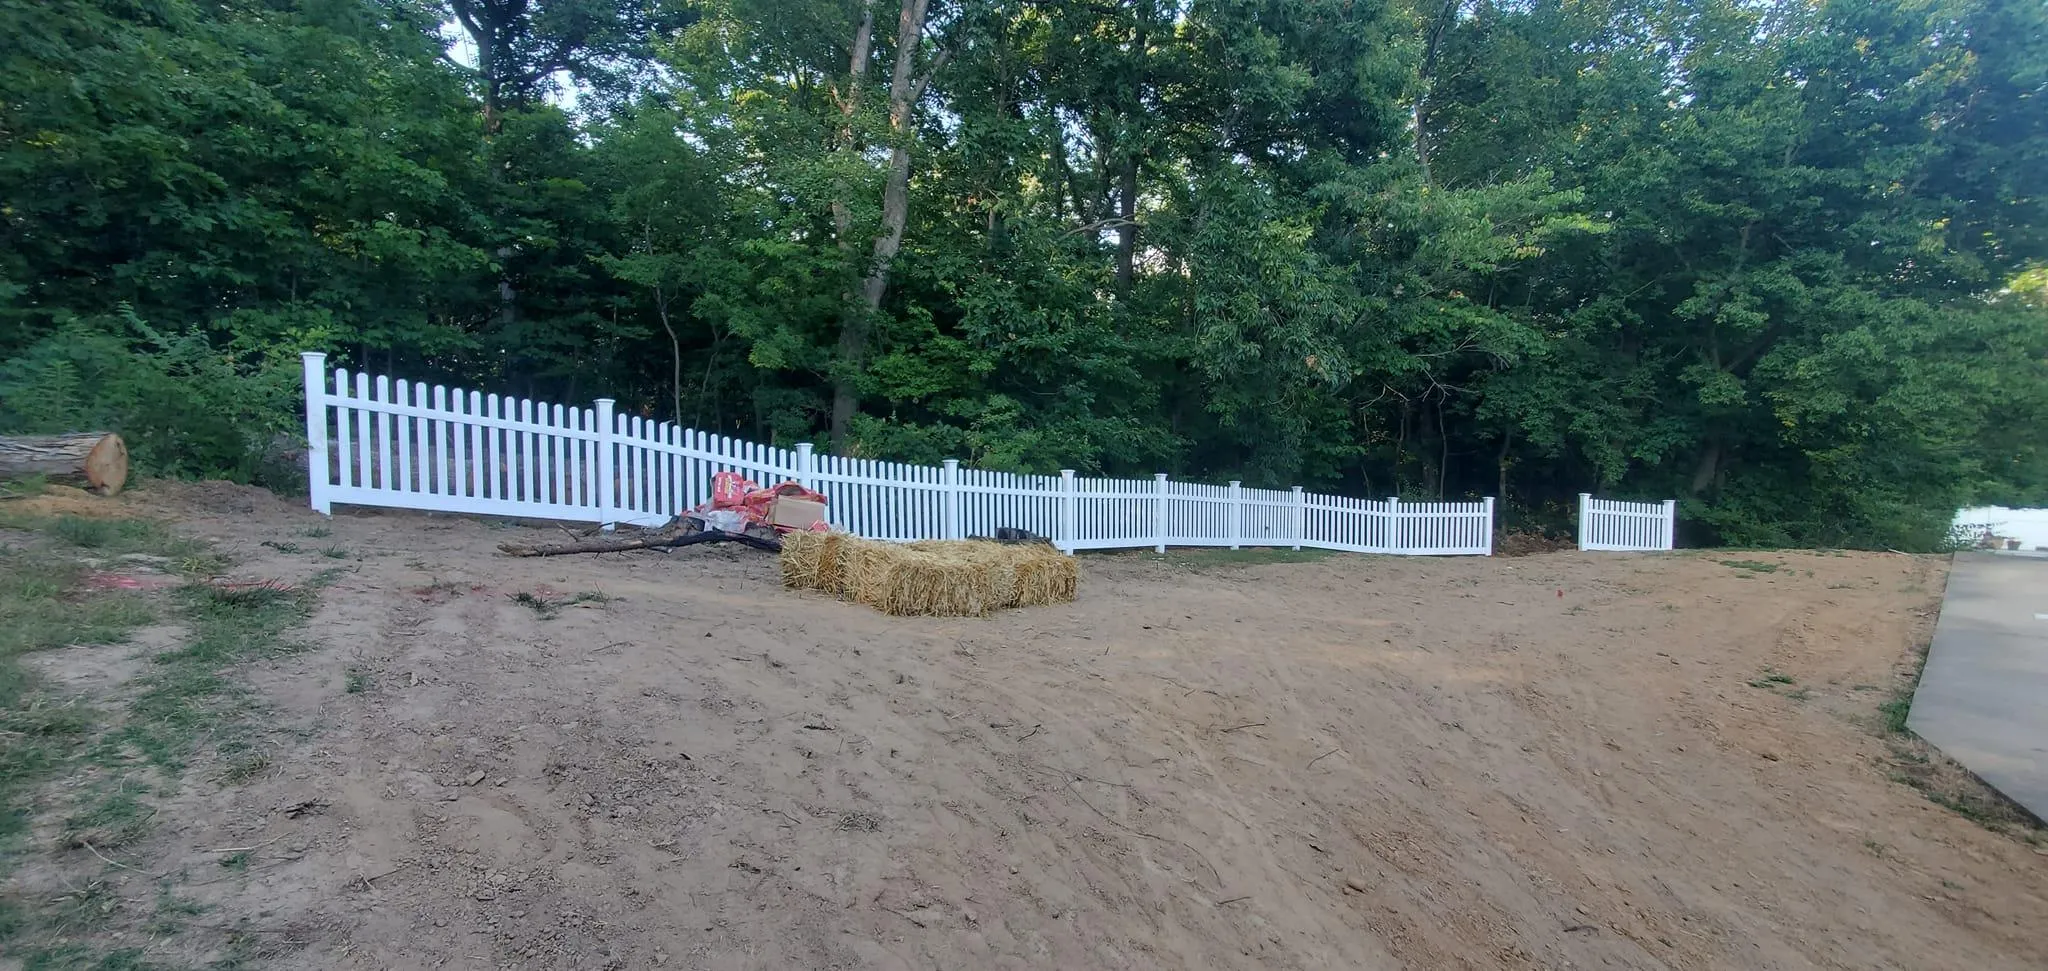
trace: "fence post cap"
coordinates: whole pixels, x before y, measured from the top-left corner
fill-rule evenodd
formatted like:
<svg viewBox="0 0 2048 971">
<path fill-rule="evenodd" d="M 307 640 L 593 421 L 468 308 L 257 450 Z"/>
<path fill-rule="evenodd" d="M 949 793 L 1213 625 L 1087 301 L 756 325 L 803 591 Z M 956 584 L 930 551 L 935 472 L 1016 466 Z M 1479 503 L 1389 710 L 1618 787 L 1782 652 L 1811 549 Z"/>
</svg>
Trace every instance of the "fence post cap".
<svg viewBox="0 0 2048 971">
<path fill-rule="evenodd" d="M 1073 478 L 1077 472 L 1072 469 L 1063 469 L 1059 471 L 1063 478 Z"/>
<path fill-rule="evenodd" d="M 943 466 L 949 469 L 957 469 L 961 463 L 958 459 L 948 458 L 942 461 Z M 800 447 L 808 448 L 808 445 Z"/>
<path fill-rule="evenodd" d="M 303 351 L 301 355 L 303 361 L 314 363 L 324 362 L 327 353 L 320 351 Z"/>
<path fill-rule="evenodd" d="M 1583 492 L 1579 494 L 1582 500 L 1591 498 L 1592 494 L 1588 492 Z"/>
<path fill-rule="evenodd" d="M 1291 487 L 1291 490 L 1296 493 L 1300 493 L 1304 491 L 1304 487 L 1297 485 Z"/>
<path fill-rule="evenodd" d="M 1241 480 L 1230 480 L 1229 485 L 1234 488 L 1241 486 Z"/>
<path fill-rule="evenodd" d="M 1161 472 L 1155 474 L 1155 479 L 1162 482 L 1166 481 L 1168 477 L 1168 473 Z"/>
<path fill-rule="evenodd" d="M 794 445 L 795 451 L 800 454 L 810 454 L 814 448 L 813 443 L 807 442 L 799 442 Z"/>
</svg>

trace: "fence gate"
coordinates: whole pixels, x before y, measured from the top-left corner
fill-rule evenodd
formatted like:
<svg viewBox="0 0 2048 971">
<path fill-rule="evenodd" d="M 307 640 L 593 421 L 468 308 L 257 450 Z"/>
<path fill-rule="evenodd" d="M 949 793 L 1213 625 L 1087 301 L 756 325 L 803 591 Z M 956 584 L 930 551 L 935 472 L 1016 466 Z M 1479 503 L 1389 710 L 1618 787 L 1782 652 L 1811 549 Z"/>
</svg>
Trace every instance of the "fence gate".
<svg viewBox="0 0 2048 971">
<path fill-rule="evenodd" d="M 1666 551 L 1674 548 L 1675 500 L 1646 503 L 1599 499 L 1581 492 L 1578 522 L 1578 546 L 1584 550 L 1613 551 Z"/>
</svg>

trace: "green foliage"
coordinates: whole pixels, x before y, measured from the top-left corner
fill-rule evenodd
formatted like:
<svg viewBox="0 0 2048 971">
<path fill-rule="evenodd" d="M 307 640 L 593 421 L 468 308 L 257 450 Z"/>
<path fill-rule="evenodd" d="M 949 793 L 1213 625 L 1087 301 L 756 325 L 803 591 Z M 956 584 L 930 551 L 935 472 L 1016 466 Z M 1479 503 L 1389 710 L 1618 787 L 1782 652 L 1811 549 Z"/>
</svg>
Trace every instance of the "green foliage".
<svg viewBox="0 0 2048 971">
<path fill-rule="evenodd" d="M 250 359 L 220 350 L 202 333 L 164 335 L 124 309 L 112 318 L 72 321 L 0 366 L 0 429 L 16 432 L 57 432 L 87 429 L 119 431 L 129 445 L 134 473 L 148 475 L 203 476 L 249 481 L 263 477 L 276 482 L 277 467 L 270 463 L 278 438 L 294 433 L 298 379 L 297 361 Z"/>
<path fill-rule="evenodd" d="M 1 1 L 0 114 L 0 223 L 0 429 L 120 427 L 147 471 L 267 479 L 295 424 L 293 353 L 324 348 L 350 366 L 575 402 L 609 394 L 626 412 L 781 444 L 820 439 L 837 389 L 858 398 L 844 450 L 865 456 L 1033 471 L 1181 475 L 1414 498 L 1499 494 L 1506 517 L 1554 527 L 1579 491 L 1679 500 L 1689 544 L 1940 547 L 1959 504 L 2048 502 L 2048 195 L 2048 111 L 2041 111 L 2048 18 L 2039 4 L 1876 0 L 1417 4 L 1404 0 L 1077 4 L 932 0 L 920 50 L 895 51 L 900 5 L 786 0 L 549 0 L 543 3 L 263 0 L 223 4 Z M 877 310 L 865 301 L 892 150 L 908 158 L 907 222 Z M 450 14 L 478 47 L 471 68 L 441 57 Z M 867 60 L 851 60 L 862 10 L 875 13 Z M 890 111 L 896 63 L 921 98 Z"/>
</svg>

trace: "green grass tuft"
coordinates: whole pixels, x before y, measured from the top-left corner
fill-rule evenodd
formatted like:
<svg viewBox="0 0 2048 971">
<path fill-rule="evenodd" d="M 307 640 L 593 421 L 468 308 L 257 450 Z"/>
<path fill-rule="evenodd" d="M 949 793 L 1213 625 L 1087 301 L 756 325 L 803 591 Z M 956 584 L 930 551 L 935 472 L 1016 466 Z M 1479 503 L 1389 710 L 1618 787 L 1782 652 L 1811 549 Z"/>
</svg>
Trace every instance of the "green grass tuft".
<svg viewBox="0 0 2048 971">
<path fill-rule="evenodd" d="M 1735 569 L 1752 573 L 1773 573 L 1781 569 L 1781 564 L 1746 559 L 1742 560 L 1718 560 L 1720 564 Z"/>
</svg>

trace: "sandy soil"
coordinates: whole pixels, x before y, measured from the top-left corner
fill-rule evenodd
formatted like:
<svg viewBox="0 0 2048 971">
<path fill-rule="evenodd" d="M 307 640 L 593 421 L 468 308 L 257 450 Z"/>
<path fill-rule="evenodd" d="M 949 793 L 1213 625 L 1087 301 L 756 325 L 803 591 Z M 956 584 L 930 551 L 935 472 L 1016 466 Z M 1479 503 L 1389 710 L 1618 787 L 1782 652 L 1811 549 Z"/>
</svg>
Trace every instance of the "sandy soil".
<svg viewBox="0 0 2048 971">
<path fill-rule="evenodd" d="M 744 549 L 516 561 L 493 553 L 497 541 L 541 535 L 447 516 L 339 515 L 327 540 L 353 555 L 306 632 L 311 652 L 251 671 L 275 725 L 276 772 L 223 790 L 199 773 L 135 866 L 165 873 L 206 863 L 206 847 L 257 845 L 247 872 L 184 889 L 271 943 L 278 967 L 847 969 L 1156 968 L 2042 968 L 2048 959 L 2048 851 L 1982 828 L 1888 779 L 1874 713 L 1931 627 L 1943 563 L 1896 555 L 1745 555 L 1781 567 L 1771 574 L 1724 565 L 1719 557 L 1561 553 L 1513 559 L 1332 558 L 1306 564 L 1193 566 L 1136 555 L 1086 558 L 1080 602 L 977 620 L 904 620 L 778 588 L 772 559 Z M 213 485 L 132 500 L 241 552 L 252 572 L 298 579 L 338 561 L 265 549 L 318 518 L 268 494 Z M 584 590 L 609 596 L 544 617 L 510 599 L 520 591 L 561 598 Z"/>
</svg>

